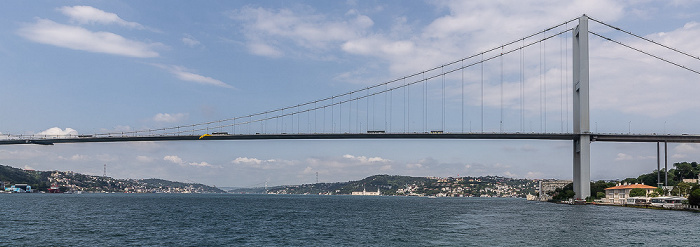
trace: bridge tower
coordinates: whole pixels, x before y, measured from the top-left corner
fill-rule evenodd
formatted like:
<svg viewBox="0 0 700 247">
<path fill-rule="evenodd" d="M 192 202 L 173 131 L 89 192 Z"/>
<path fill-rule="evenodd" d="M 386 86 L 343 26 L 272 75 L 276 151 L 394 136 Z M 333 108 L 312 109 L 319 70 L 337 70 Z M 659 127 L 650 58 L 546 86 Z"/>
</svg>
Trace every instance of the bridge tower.
<svg viewBox="0 0 700 247">
<path fill-rule="evenodd" d="M 573 185 L 576 199 L 584 199 L 590 196 L 590 144 L 591 140 L 589 106 L 589 55 L 588 32 L 588 17 L 584 15 L 579 18 L 579 24 L 573 31 L 573 91 L 573 128 L 575 136 L 573 148 Z"/>
</svg>

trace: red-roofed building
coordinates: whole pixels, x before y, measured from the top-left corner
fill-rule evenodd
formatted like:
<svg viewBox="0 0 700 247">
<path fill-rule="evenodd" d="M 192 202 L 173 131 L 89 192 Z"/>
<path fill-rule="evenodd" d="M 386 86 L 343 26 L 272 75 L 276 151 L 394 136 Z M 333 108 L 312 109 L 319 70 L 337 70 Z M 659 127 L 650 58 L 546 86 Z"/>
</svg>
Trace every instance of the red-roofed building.
<svg viewBox="0 0 700 247">
<path fill-rule="evenodd" d="M 646 194 L 647 196 L 654 191 L 657 187 L 641 184 L 619 184 L 616 186 L 605 189 L 606 198 L 605 198 L 604 202 L 616 204 L 626 204 L 626 199 L 630 197 L 629 195 L 631 190 L 636 188 L 640 188 L 646 190 Z"/>
</svg>

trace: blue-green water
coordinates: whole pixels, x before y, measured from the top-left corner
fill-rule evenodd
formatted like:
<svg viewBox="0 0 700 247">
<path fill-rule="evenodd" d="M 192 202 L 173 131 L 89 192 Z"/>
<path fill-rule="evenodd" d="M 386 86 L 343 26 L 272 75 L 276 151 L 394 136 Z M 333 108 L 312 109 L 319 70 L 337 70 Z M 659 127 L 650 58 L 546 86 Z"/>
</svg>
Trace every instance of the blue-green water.
<svg viewBox="0 0 700 247">
<path fill-rule="evenodd" d="M 593 246 L 624 246 L 633 245 L 656 246 L 696 246 L 700 241 L 700 214 L 691 212 L 596 206 L 574 206 L 533 202 L 517 199 L 448 198 L 321 196 L 158 194 L 0 194 L 0 246 L 301 246 Z"/>
</svg>

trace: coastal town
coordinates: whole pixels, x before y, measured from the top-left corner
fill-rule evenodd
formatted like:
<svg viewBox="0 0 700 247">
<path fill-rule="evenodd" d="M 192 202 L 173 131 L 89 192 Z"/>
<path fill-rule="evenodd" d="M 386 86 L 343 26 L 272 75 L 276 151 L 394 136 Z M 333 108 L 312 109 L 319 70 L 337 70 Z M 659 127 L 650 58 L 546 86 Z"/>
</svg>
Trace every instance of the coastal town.
<svg viewBox="0 0 700 247">
<path fill-rule="evenodd" d="M 196 183 L 186 183 L 169 181 L 161 179 L 117 179 L 105 176 L 95 176 L 82 174 L 70 171 L 39 171 L 13 168 L 8 166 L 0 165 L 0 192 L 13 193 L 67 193 L 71 194 L 90 193 L 225 193 L 225 191 L 218 188 Z"/>
<path fill-rule="evenodd" d="M 520 179 L 497 176 L 467 177 L 418 177 L 387 175 L 375 175 L 357 181 L 280 186 L 260 188 L 240 188 L 227 191 L 214 187 L 201 184 L 176 182 L 159 179 L 117 179 L 105 176 L 95 176 L 66 171 L 35 171 L 0 165 L 0 193 L 66 193 L 70 194 L 93 193 L 219 193 L 331 195 L 382 196 L 451 197 L 482 197 L 523 198 L 534 201 L 574 203 L 572 181 L 551 179 Z M 700 196 L 700 179 L 698 163 L 675 163 L 676 168 L 669 171 L 671 184 L 666 178 L 667 186 L 657 182 L 656 177 L 661 178 L 660 173 L 643 174 L 637 178 L 630 178 L 620 181 L 599 181 L 591 182 L 591 197 L 586 198 L 586 203 L 604 205 L 669 208 L 674 209 L 697 209 Z M 658 184 L 654 186 L 644 184 L 650 182 Z M 683 173 L 688 175 L 672 175 Z"/>
</svg>

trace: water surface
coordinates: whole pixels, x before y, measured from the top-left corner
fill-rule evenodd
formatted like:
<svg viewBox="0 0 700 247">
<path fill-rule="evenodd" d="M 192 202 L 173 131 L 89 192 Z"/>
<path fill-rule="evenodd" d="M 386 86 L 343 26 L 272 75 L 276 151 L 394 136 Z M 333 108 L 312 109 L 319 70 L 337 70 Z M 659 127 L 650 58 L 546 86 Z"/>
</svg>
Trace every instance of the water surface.
<svg viewBox="0 0 700 247">
<path fill-rule="evenodd" d="M 444 198 L 341 196 L 252 195 L 179 194 L 0 194 L 0 246 L 205 246 L 483 246 L 589 246 L 593 245 L 694 246 L 700 241 L 700 214 L 690 212 L 599 206 L 575 206 L 526 201 L 521 199 L 477 198 Z"/>
</svg>

